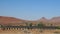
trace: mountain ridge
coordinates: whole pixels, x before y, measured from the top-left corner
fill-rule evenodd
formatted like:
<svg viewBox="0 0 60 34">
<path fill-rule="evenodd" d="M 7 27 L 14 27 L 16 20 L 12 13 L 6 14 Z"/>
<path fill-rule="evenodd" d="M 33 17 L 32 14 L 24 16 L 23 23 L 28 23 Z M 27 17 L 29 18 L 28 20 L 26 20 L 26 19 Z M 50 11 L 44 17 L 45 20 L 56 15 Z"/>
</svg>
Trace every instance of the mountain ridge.
<svg viewBox="0 0 60 34">
<path fill-rule="evenodd" d="M 29 20 L 25 20 L 13 17 L 1 16 L 0 17 L 0 24 L 4 24 L 15 23 L 28 23 L 26 22 L 31 23 L 31 22 L 34 23 L 42 22 L 45 23 L 49 23 L 60 24 L 60 16 L 58 17 L 54 17 L 50 19 L 45 19 L 47 18 L 43 17 L 41 19 L 33 21 Z"/>
</svg>

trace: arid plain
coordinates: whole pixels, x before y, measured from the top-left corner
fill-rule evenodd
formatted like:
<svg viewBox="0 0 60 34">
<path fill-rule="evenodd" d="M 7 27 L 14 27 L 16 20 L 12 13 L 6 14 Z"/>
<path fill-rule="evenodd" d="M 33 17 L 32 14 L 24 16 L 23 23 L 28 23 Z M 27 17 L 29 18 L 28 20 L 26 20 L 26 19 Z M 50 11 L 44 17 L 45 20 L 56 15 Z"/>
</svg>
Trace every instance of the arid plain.
<svg viewBox="0 0 60 34">
<path fill-rule="evenodd" d="M 42 30 L 42 33 L 41 30 L 35 29 L 33 30 L 26 30 L 28 31 L 24 30 L 6 30 L 4 31 L 0 30 L 0 34 L 60 34 L 60 30 Z"/>
<path fill-rule="evenodd" d="M 12 24 L 14 26 L 18 25 L 16 26 L 22 25 L 26 26 L 25 25 L 26 22 L 31 23 L 33 23 L 33 26 L 37 24 L 38 22 L 42 22 L 44 25 L 45 23 L 47 27 L 47 25 L 50 26 L 50 24 L 54 24 L 51 26 L 60 26 L 60 17 L 55 17 L 49 20 L 43 17 L 41 19 L 34 21 L 24 20 L 11 17 L 1 16 L 0 17 L 0 24 L 5 25 L 11 25 Z M 60 34 L 60 29 L 17 29 L 19 30 L 15 29 L 5 30 L 1 30 L 0 28 L 0 34 Z"/>
</svg>

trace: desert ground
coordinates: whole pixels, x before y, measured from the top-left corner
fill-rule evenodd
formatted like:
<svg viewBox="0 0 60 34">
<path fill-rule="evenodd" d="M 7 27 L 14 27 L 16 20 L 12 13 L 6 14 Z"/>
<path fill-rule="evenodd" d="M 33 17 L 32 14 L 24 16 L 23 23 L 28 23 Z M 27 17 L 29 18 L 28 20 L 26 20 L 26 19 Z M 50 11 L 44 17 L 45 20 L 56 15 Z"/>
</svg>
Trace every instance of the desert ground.
<svg viewBox="0 0 60 34">
<path fill-rule="evenodd" d="M 31 29 L 33 30 L 29 29 L 30 30 L 25 29 L 19 30 L 21 29 L 17 30 L 0 30 L 0 34 L 60 34 L 60 30 L 58 29 L 53 29 L 55 30 L 51 29 Z"/>
</svg>

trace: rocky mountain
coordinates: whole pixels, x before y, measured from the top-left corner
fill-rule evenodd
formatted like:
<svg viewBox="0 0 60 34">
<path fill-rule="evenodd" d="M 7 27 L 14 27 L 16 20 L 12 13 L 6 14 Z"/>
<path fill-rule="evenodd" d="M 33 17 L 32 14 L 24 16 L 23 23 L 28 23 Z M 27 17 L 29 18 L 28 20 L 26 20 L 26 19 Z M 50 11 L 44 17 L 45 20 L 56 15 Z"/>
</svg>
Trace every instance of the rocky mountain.
<svg viewBox="0 0 60 34">
<path fill-rule="evenodd" d="M 49 20 L 44 17 L 40 18 L 42 19 L 37 20 L 38 22 L 47 23 L 48 21 Z"/>
<path fill-rule="evenodd" d="M 24 20 L 12 17 L 2 16 L 0 16 L 0 24 L 6 24 L 17 23 L 24 23 L 26 21 Z"/>
<path fill-rule="evenodd" d="M 60 17 L 52 17 L 54 18 L 50 19 L 50 22 L 59 23 L 60 21 Z"/>
<path fill-rule="evenodd" d="M 22 23 L 37 23 L 41 22 L 46 24 L 49 23 L 55 24 L 58 25 L 59 24 L 60 26 L 60 17 L 54 17 L 50 19 L 45 19 L 47 18 L 43 17 L 41 19 L 34 21 L 25 20 L 12 17 L 2 16 L 0 16 L 0 24 L 11 24 L 11 23 L 15 24 L 19 23 L 17 24 Z"/>
</svg>

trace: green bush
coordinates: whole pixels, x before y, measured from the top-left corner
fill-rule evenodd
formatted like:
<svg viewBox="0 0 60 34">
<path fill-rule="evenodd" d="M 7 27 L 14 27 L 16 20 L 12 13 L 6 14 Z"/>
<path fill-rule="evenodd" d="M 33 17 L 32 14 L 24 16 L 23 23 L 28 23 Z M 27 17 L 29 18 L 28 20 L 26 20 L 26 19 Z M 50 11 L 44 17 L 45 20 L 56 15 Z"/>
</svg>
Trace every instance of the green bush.
<svg viewBox="0 0 60 34">
<path fill-rule="evenodd" d="M 40 23 L 36 26 L 40 28 L 44 27 L 44 24 Z"/>
<path fill-rule="evenodd" d="M 29 25 L 31 28 L 32 24 L 32 23 L 30 23 Z"/>
<path fill-rule="evenodd" d="M 60 29 L 60 26 L 57 26 L 56 29 Z"/>
</svg>

